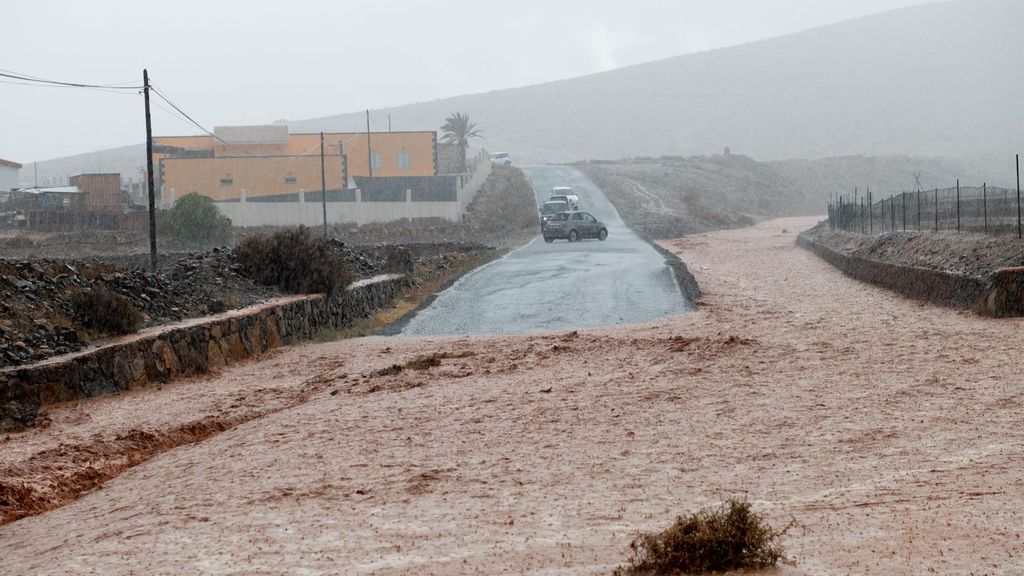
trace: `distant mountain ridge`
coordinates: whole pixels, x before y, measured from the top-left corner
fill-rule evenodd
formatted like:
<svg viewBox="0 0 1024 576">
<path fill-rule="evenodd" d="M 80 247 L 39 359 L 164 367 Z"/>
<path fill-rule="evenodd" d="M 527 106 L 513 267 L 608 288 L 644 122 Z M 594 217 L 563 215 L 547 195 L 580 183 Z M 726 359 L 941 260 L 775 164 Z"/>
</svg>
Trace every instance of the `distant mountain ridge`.
<svg viewBox="0 0 1024 576">
<path fill-rule="evenodd" d="M 505 150 L 529 161 L 559 161 L 667 154 L 689 156 L 719 152 L 725 147 L 760 160 L 858 155 L 894 155 L 971 157 L 1007 154 L 1023 145 L 1024 95 L 1024 3 L 1019 0 L 961 0 L 906 8 L 745 45 L 688 55 L 551 83 L 457 97 L 381 110 L 401 129 L 435 129 L 449 112 L 465 111 L 485 130 L 487 148 Z M 365 116 L 355 113 L 288 123 L 297 130 L 356 130 L 365 125 Z"/>
<path fill-rule="evenodd" d="M 891 156 L 925 157 L 940 166 L 949 158 L 950 165 L 936 170 L 943 178 L 965 166 L 1004 173 L 1005 159 L 1024 147 L 1024 108 L 1024 3 L 1019 0 L 959 0 L 900 9 L 764 41 L 657 61 L 572 79 L 396 107 L 372 112 L 375 119 L 389 115 L 396 130 L 434 130 L 454 111 L 466 112 L 484 131 L 483 147 L 510 152 L 519 161 L 552 162 L 662 155 L 693 156 L 719 153 L 726 147 L 761 161 L 830 157 Z M 364 112 L 287 122 L 291 131 L 365 131 Z M 791 166 L 791 170 L 819 179 L 805 167 Z M 124 162 L 132 172 L 143 162 Z M 823 175 L 822 182 L 846 182 Z M 101 153 L 74 158 L 104 158 Z M 40 164 L 40 173 L 49 172 L 46 162 Z M 53 160 L 54 167 L 68 164 Z"/>
</svg>

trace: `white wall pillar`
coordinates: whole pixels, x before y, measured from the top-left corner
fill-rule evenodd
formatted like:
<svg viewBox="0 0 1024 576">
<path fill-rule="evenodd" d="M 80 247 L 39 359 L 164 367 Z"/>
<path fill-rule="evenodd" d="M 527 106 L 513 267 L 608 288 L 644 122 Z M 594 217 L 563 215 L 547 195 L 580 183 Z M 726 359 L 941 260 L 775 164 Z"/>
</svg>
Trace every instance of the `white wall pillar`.
<svg viewBox="0 0 1024 576">
<path fill-rule="evenodd" d="M 241 189 L 239 193 L 239 222 L 236 223 L 237 226 L 242 227 L 246 226 L 246 189 Z"/>
</svg>

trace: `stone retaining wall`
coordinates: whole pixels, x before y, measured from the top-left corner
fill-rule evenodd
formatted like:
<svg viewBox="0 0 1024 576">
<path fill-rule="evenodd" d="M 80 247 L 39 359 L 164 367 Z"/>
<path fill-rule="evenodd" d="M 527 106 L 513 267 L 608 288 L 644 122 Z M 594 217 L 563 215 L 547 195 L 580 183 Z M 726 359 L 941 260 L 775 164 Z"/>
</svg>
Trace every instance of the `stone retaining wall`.
<svg viewBox="0 0 1024 576">
<path fill-rule="evenodd" d="M 156 382 L 165 382 L 175 377 L 206 372 L 232 362 L 258 355 L 271 349 L 309 339 L 322 330 L 343 327 L 388 305 L 400 294 L 407 281 L 402 275 L 386 275 L 353 284 L 345 291 L 329 298 L 323 295 L 295 296 L 211 317 L 201 318 L 148 330 L 73 354 L 26 366 L 8 368 L 0 372 L 0 430 L 10 425 L 32 426 L 41 406 L 126 390 Z"/>
<path fill-rule="evenodd" d="M 978 305 L 988 295 L 990 288 L 989 278 L 916 267 L 898 265 L 845 254 L 815 241 L 802 233 L 797 239 L 797 245 L 810 251 L 831 264 L 850 277 L 895 291 L 906 296 L 953 308 L 967 309 Z"/>
</svg>

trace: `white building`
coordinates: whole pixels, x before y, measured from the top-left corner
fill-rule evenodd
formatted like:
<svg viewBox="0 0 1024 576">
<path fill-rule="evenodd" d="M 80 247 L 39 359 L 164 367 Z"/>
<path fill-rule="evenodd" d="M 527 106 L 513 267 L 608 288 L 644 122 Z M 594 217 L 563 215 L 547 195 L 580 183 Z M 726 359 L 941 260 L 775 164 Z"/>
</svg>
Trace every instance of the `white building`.
<svg viewBox="0 0 1024 576">
<path fill-rule="evenodd" d="M 0 159 L 0 191 L 7 192 L 19 186 L 19 171 L 23 166 L 18 163 L 2 159 Z"/>
</svg>

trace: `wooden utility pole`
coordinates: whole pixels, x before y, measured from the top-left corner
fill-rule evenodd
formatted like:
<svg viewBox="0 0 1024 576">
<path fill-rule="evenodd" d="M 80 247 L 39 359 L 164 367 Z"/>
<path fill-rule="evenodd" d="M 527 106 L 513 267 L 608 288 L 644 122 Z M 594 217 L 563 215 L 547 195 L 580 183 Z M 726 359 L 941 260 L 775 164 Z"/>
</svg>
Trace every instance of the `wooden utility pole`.
<svg viewBox="0 0 1024 576">
<path fill-rule="evenodd" d="M 326 201 L 326 187 L 325 164 L 324 133 L 322 130 L 320 136 L 321 178 L 322 176 L 322 200 L 323 226 L 325 238 L 328 235 Z"/>
<path fill-rule="evenodd" d="M 373 162 L 371 141 L 370 126 L 370 114 L 368 108 L 366 111 L 367 141 L 368 163 L 369 177 L 373 178 Z"/>
<path fill-rule="evenodd" d="M 150 87 L 147 68 L 143 70 L 146 132 L 147 168 L 147 176 L 149 211 L 149 229 L 151 269 L 155 272 L 157 268 L 156 210 L 155 203 L 155 191 L 153 173 L 153 148 L 150 103 Z"/>
</svg>

